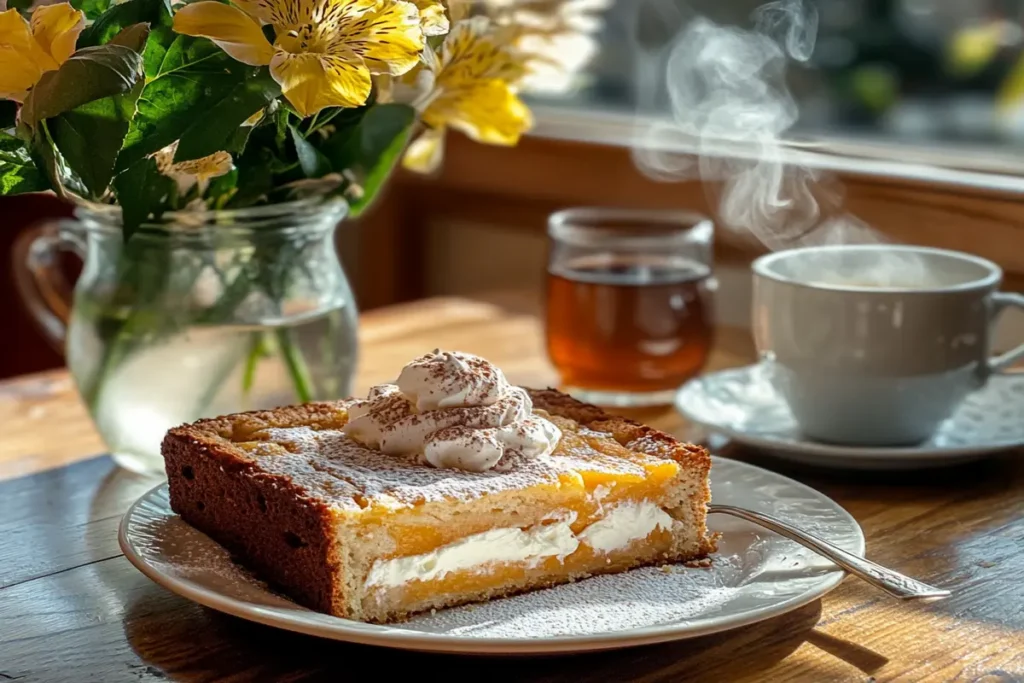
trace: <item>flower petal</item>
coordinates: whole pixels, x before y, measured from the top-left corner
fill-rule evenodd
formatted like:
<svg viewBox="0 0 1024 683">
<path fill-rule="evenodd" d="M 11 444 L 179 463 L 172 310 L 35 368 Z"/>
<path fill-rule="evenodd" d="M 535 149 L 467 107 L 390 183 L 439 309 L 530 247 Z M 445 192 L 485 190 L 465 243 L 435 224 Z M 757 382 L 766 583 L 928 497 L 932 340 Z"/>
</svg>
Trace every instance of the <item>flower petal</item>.
<svg viewBox="0 0 1024 683">
<path fill-rule="evenodd" d="M 11 47 L 0 45 L 0 100 L 11 100 L 22 102 L 28 91 L 39 79 L 44 71 L 33 61 L 25 58 L 22 53 Z"/>
<path fill-rule="evenodd" d="M 420 22 L 423 34 L 428 36 L 443 35 L 449 31 L 449 20 L 445 10 L 444 4 L 439 0 L 411 0 L 418 7 L 420 18 Z"/>
<path fill-rule="evenodd" d="M 227 174 L 234 168 L 231 155 L 225 151 L 219 151 L 210 155 L 197 159 L 174 163 L 172 167 L 172 172 L 194 176 L 201 180 L 209 179 Z"/>
<path fill-rule="evenodd" d="M 29 25 L 15 8 L 0 12 L 0 45 L 5 47 L 23 52 L 28 52 L 34 43 Z"/>
<path fill-rule="evenodd" d="M 269 64 L 274 55 L 273 48 L 264 35 L 258 22 L 246 13 L 236 7 L 211 0 L 206 0 L 186 5 L 177 11 L 174 17 L 174 30 L 179 33 L 192 36 L 209 38 L 233 58 L 248 65 L 257 66 Z"/>
<path fill-rule="evenodd" d="M 231 0 L 250 15 L 265 23 L 273 25 L 279 35 L 288 31 L 321 23 L 328 12 L 338 15 L 346 15 L 355 16 L 373 7 L 378 0 Z"/>
<path fill-rule="evenodd" d="M 362 58 L 371 73 L 389 73 L 393 75 L 402 75 L 417 65 L 424 46 L 424 39 L 418 10 L 414 4 L 400 0 L 377 0 L 375 7 L 357 16 L 342 18 L 338 23 L 338 28 L 328 52 L 333 52 L 342 48 L 350 49 Z M 325 0 L 328 6 L 340 3 L 347 4 L 349 0 Z"/>
<path fill-rule="evenodd" d="M 83 12 L 76 10 L 68 3 L 38 6 L 33 12 L 31 18 L 31 28 L 34 39 L 42 50 L 58 65 L 63 64 L 75 50 L 75 45 L 79 35 L 85 26 L 85 16 Z"/>
<path fill-rule="evenodd" d="M 380 74 L 372 77 L 372 82 L 376 90 L 376 102 L 383 104 L 394 102 L 395 78 L 388 74 Z"/>
<path fill-rule="evenodd" d="M 265 114 L 265 108 L 259 110 L 244 121 L 241 125 L 250 127 L 255 126 L 262 120 Z"/>
<path fill-rule="evenodd" d="M 445 134 L 444 129 L 433 129 L 426 131 L 410 144 L 403 157 L 403 167 L 414 172 L 426 174 L 432 173 L 439 168 L 443 158 Z"/>
<path fill-rule="evenodd" d="M 303 117 L 309 116 L 329 106 L 356 107 L 365 104 L 371 90 L 371 77 L 367 69 L 359 63 L 358 57 L 350 53 L 327 55 L 310 53 L 294 54 L 278 49 L 270 64 L 271 74 L 281 86 L 283 94 Z"/>
<path fill-rule="evenodd" d="M 496 26 L 485 17 L 480 16 L 458 23 L 446 37 L 442 46 L 440 61 L 441 73 L 438 78 L 439 86 L 446 89 L 464 87 L 489 79 L 518 80 L 525 72 L 525 57 L 513 52 L 509 43 L 512 34 Z"/>
<path fill-rule="evenodd" d="M 444 124 L 463 132 L 474 140 L 496 145 L 515 145 L 522 133 L 532 127 L 532 117 L 528 108 L 518 97 L 508 83 L 500 80 L 490 80 L 451 95 L 443 94 L 432 103 L 423 114 L 423 121 L 434 128 Z"/>
<path fill-rule="evenodd" d="M 231 155 L 225 151 L 219 151 L 207 156 L 197 159 L 176 163 L 172 161 L 177 147 L 177 141 L 155 153 L 154 157 L 158 170 L 175 181 L 180 195 L 184 195 L 197 185 L 201 196 L 206 190 L 210 179 L 224 175 L 230 172 L 234 167 Z"/>
</svg>

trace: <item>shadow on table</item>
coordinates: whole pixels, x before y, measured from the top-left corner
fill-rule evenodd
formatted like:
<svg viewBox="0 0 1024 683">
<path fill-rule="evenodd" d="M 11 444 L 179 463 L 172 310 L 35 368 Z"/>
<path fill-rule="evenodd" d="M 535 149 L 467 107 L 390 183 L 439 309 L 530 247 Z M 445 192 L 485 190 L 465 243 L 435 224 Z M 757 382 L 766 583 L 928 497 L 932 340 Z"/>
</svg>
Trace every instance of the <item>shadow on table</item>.
<svg viewBox="0 0 1024 683">
<path fill-rule="evenodd" d="M 764 672 L 808 641 L 869 674 L 887 661 L 872 651 L 813 631 L 821 613 L 820 600 L 780 617 L 737 630 L 686 641 L 579 655 L 498 657 L 424 654 L 342 643 L 287 632 L 233 618 L 163 594 L 151 593 L 127 607 L 124 631 L 146 674 L 176 681 L 243 680 L 348 680 L 346 675 L 389 680 L 397 674 L 485 681 L 529 681 L 686 680 L 761 681 Z M 815 671 L 805 671 L 809 679 L 820 680 Z"/>
</svg>

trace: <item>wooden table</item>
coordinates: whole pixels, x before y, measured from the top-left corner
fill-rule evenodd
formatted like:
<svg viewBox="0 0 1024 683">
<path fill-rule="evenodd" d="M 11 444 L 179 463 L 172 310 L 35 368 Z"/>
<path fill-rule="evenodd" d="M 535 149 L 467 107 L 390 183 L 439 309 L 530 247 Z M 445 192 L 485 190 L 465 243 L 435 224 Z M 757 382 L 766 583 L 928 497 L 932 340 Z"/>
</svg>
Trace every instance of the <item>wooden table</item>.
<svg viewBox="0 0 1024 683">
<path fill-rule="evenodd" d="M 891 567 L 955 591 L 953 599 L 933 604 L 902 604 L 851 578 L 822 600 L 787 615 L 732 632 L 676 643 L 570 657 L 492 659 L 404 653 L 316 639 L 258 626 L 199 607 L 156 586 L 130 566 L 119 552 L 115 532 L 122 512 L 155 481 L 121 472 L 106 455 L 65 373 L 57 371 L 0 384 L 0 681 L 201 681 L 388 680 L 410 673 L 456 680 L 619 681 L 970 681 L 990 683 L 1024 680 L 1024 470 L 1019 453 L 968 466 L 913 475 L 831 473 L 797 469 L 766 460 L 759 461 L 815 486 L 844 504 L 864 528 L 869 556 Z M 364 317 L 359 388 L 390 379 L 407 359 L 433 346 L 464 349 L 494 359 L 516 382 L 543 385 L 554 379 L 543 357 L 539 326 L 531 315 L 488 304 L 448 299 L 377 311 Z M 743 332 L 722 329 L 711 366 L 739 365 L 752 359 L 751 343 Z M 685 424 L 670 411 L 660 410 L 640 416 L 660 427 L 684 433 Z M 752 460 L 754 455 L 733 450 L 730 455 Z M 365 666 L 378 673 L 356 675 Z"/>
</svg>

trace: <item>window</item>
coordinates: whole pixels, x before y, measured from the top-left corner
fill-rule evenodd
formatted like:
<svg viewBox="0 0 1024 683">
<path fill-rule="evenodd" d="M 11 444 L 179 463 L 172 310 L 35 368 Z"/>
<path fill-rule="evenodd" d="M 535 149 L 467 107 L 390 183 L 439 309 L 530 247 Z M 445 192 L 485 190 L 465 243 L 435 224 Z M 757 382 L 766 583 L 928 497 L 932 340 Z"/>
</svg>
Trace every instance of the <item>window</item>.
<svg viewBox="0 0 1024 683">
<path fill-rule="evenodd" d="M 1016 147 L 1024 147 L 1024 64 L 1022 60 L 1024 0 L 811 0 L 793 1 L 731 0 L 611 0 L 596 36 L 597 54 L 569 92 L 560 94 L 534 92 L 528 96 L 537 111 L 542 133 L 545 121 L 578 115 L 597 121 L 667 118 L 674 112 L 669 90 L 679 85 L 680 73 L 672 71 L 671 60 L 686 53 L 692 66 L 694 29 L 698 22 L 735 39 L 755 39 L 755 25 L 784 42 L 791 39 L 811 50 L 805 63 L 787 55 L 784 78 L 776 82 L 772 73 L 760 75 L 771 90 L 786 87 L 798 112 L 783 133 L 788 139 L 826 141 L 836 152 L 907 160 L 1014 172 L 1018 167 Z M 730 59 L 739 59 L 735 43 L 711 46 Z M 804 25 L 793 29 L 792 17 L 803 17 Z M 904 147 L 897 155 L 893 145 Z"/>
</svg>

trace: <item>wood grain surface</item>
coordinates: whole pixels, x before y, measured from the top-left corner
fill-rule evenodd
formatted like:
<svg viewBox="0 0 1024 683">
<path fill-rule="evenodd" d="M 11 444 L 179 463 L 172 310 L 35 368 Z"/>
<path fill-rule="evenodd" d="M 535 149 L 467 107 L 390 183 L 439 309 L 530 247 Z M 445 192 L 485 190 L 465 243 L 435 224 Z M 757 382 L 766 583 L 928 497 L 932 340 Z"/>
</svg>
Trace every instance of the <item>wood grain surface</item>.
<svg viewBox="0 0 1024 683">
<path fill-rule="evenodd" d="M 983 683 L 1024 680 L 1024 469 L 1019 452 L 962 467 L 905 475 L 827 472 L 798 468 L 732 447 L 725 454 L 768 466 L 816 487 L 842 503 L 864 528 L 870 558 L 955 592 L 950 600 L 929 604 L 902 604 L 851 578 L 825 598 L 785 616 L 731 632 L 678 643 L 567 657 L 484 658 L 413 654 L 333 642 L 277 631 L 201 608 L 158 587 L 132 568 L 118 550 L 115 532 L 121 513 L 155 481 L 123 472 L 106 456 L 65 374 L 57 372 L 0 383 L 0 649 L 0 681 L 198 681 L 399 680 L 404 677 L 502 681 L 968 681 Z M 376 311 L 363 317 L 360 389 L 391 378 L 407 359 L 433 346 L 455 347 L 485 355 L 504 367 L 513 381 L 537 386 L 553 383 L 554 374 L 543 358 L 541 328 L 524 303 L 511 297 L 504 305 L 457 300 L 435 300 Z M 722 329 L 710 366 L 742 365 L 754 357 L 750 342 L 743 332 Z M 670 410 L 648 410 L 634 416 L 685 436 L 688 426 Z"/>
</svg>

